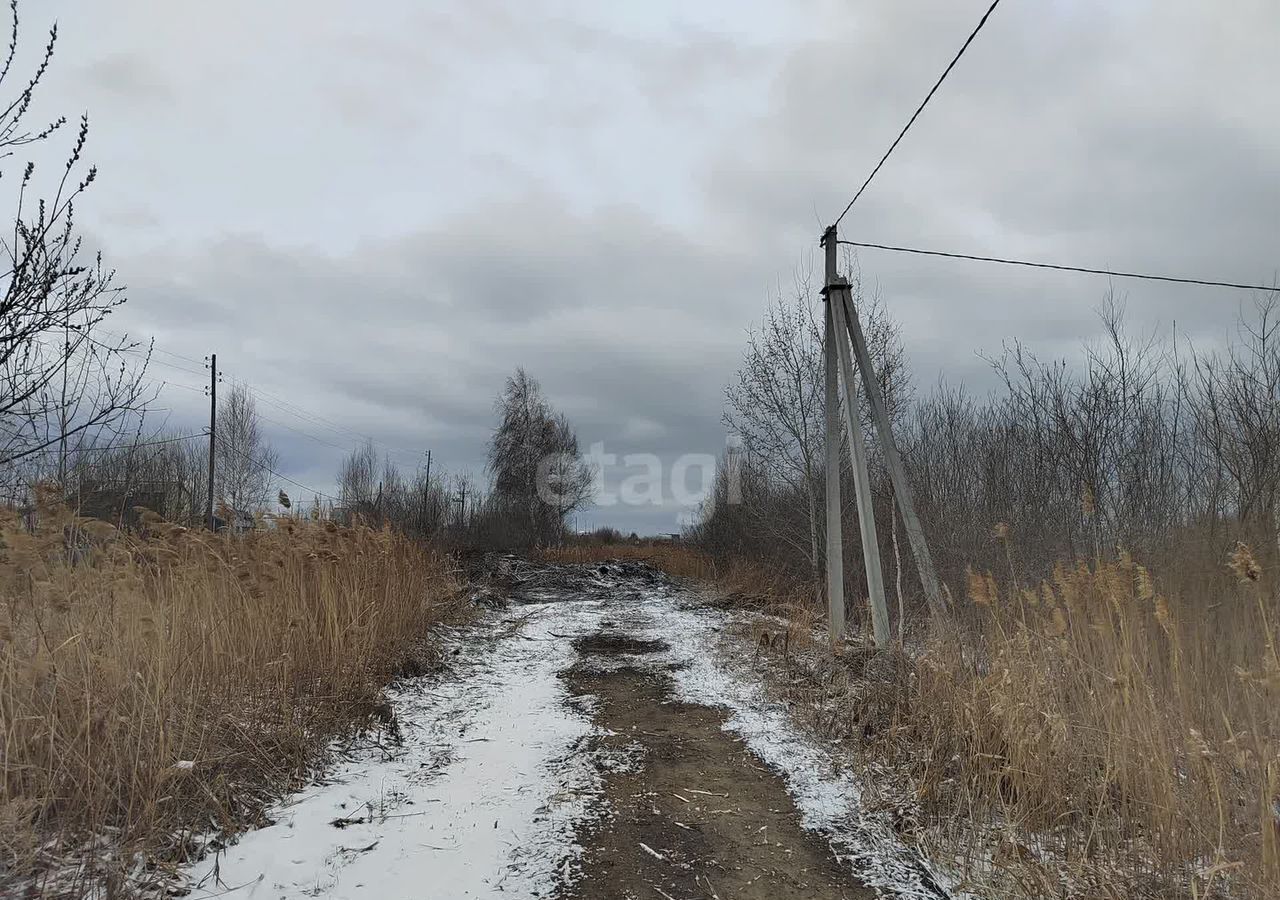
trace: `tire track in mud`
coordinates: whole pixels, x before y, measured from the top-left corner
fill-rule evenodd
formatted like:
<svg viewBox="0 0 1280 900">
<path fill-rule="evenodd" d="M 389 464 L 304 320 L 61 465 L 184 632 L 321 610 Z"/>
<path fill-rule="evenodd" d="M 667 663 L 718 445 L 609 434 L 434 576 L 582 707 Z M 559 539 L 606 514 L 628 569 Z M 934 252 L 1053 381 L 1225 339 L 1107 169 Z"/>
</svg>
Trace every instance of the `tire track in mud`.
<svg viewBox="0 0 1280 900">
<path fill-rule="evenodd" d="M 595 722 L 606 734 L 599 743 L 614 757 L 633 760 L 633 765 L 616 767 L 604 777 L 603 792 L 610 813 L 578 838 L 585 847 L 579 877 L 561 896 L 583 900 L 637 897 L 805 898 L 827 900 L 875 897 L 875 892 L 854 882 L 820 836 L 802 828 L 783 779 L 756 761 L 742 742 L 724 730 L 724 712 L 673 699 L 671 679 L 661 665 L 645 665 L 645 656 L 668 648 L 664 641 L 605 630 L 573 642 L 583 659 L 563 675 L 572 695 L 595 697 Z"/>
<path fill-rule="evenodd" d="M 706 599 L 643 565 L 554 566 L 504 558 L 472 599 L 483 609 L 473 624 L 441 636 L 453 662 L 446 672 L 401 681 L 386 690 L 402 740 L 346 747 L 323 778 L 270 811 L 275 823 L 227 845 L 211 833 L 208 856 L 179 873 L 194 900 L 224 896 L 298 900 L 315 897 L 450 900 L 458 898 L 650 898 L 654 900 L 896 897 L 905 900 L 947 900 L 933 867 L 894 835 L 889 824 L 862 811 L 858 778 L 836 750 L 798 728 L 790 712 L 770 696 L 750 662 L 752 648 L 728 633 L 753 621 L 751 615 L 712 608 Z"/>
</svg>

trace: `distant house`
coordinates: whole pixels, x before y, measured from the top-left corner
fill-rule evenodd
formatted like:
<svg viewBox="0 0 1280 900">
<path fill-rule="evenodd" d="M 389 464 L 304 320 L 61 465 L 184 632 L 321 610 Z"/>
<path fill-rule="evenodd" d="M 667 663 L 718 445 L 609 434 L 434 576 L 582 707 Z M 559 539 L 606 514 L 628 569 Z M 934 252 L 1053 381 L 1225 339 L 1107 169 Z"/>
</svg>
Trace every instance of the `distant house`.
<svg viewBox="0 0 1280 900">
<path fill-rule="evenodd" d="M 253 531 L 257 525 L 257 520 L 253 514 L 245 510 L 231 510 L 224 507 L 215 513 L 214 520 L 215 530 L 220 531 L 229 530 L 233 533 L 242 533 Z"/>
<path fill-rule="evenodd" d="M 139 509 L 147 509 L 163 515 L 167 509 L 171 485 L 145 483 L 134 485 L 89 483 L 84 484 L 73 501 L 80 515 L 135 529 L 140 526 Z"/>
</svg>

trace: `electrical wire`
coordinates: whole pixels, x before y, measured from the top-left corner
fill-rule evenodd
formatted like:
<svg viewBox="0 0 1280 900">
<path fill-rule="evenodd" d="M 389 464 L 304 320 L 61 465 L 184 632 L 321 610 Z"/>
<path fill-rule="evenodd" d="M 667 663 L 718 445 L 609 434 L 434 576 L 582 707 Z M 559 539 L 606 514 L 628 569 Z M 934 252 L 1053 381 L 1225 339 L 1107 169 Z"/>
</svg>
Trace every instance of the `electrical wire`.
<svg viewBox="0 0 1280 900">
<path fill-rule="evenodd" d="M 208 365 L 207 360 L 203 361 L 158 347 L 154 347 L 155 352 L 180 360 L 192 363 L 198 366 L 202 366 L 207 370 Z M 127 340 L 129 336 L 125 333 L 117 332 L 103 327 L 99 325 L 96 329 L 103 333 L 110 335 L 120 340 Z"/>
<path fill-rule="evenodd" d="M 318 414 L 306 410 L 267 392 L 253 386 L 241 379 L 232 378 L 232 382 L 239 385 L 252 394 L 258 399 L 278 409 L 303 421 L 337 433 L 355 437 L 362 440 L 373 440 L 368 436 L 331 422 Z"/>
<path fill-rule="evenodd" d="M 353 430 L 254 386 L 243 380 L 233 377 L 231 382 L 238 384 L 258 399 L 302 421 L 318 427 L 361 440 L 367 440 L 386 451 L 401 454 L 416 461 L 421 457 L 417 452 L 385 444 L 375 440 L 370 436 Z M 208 365 L 192 358 L 156 347 L 153 342 L 150 347 L 154 352 L 163 354 L 199 365 L 206 365 L 206 371 L 197 371 L 163 360 L 151 358 L 152 363 L 199 377 L 206 377 Z M 262 416 L 264 420 L 308 438 L 322 445 L 347 452 L 351 449 L 326 440 L 302 429 Z M 126 352 L 144 356 L 148 351 L 142 346 L 116 348 L 120 352 Z M 185 389 L 203 393 L 208 390 L 166 380 L 164 383 Z M 102 329 L 106 333 L 123 340 L 127 335 Z"/>
<path fill-rule="evenodd" d="M 198 438 L 208 438 L 208 431 L 141 442 L 134 442 L 100 446 L 93 445 L 69 449 L 67 452 L 94 452 L 124 449 L 133 449 L 168 444 Z"/>
<path fill-rule="evenodd" d="M 860 197 L 894 151 L 981 30 L 1001 0 L 994 0 L 990 5 L 964 43 L 938 79 L 890 146 L 833 224 L 833 228 L 838 225 Z"/>
<path fill-rule="evenodd" d="M 1218 287 L 1240 290 L 1271 292 L 1280 290 L 1280 285 L 1261 285 L 1172 276 L 1028 261 L 996 257 L 957 253 L 846 240 L 840 239 L 836 244 L 911 254 L 1053 270 L 1173 283 Z"/>
<path fill-rule="evenodd" d="M 349 448 L 325 440 L 288 424 L 257 413 L 257 417 L 263 421 L 270 423 L 305 437 L 319 444 L 345 452 L 349 452 Z"/>
<path fill-rule="evenodd" d="M 164 445 L 197 438 L 207 438 L 208 434 L 207 431 L 152 440 L 102 445 L 90 445 L 68 448 L 64 451 L 60 448 L 52 445 L 33 452 L 31 456 L 39 454 L 51 455 L 63 453 L 87 453 L 138 449 L 153 446 Z"/>
<path fill-rule="evenodd" d="M 242 380 L 233 378 L 232 381 L 239 384 L 259 399 L 303 421 L 334 432 L 370 442 L 386 451 L 403 454 L 416 461 L 421 460 L 418 452 L 392 446 L 376 440 L 370 436 L 338 424 L 320 415 L 253 386 Z M 334 446 L 345 451 L 349 449 L 335 445 L 295 428 L 294 430 L 319 442 Z M 287 428 L 291 427 L 279 422 L 274 423 Z"/>
<path fill-rule="evenodd" d="M 174 387 L 206 395 L 207 397 L 207 388 L 197 387 L 178 382 L 167 380 L 153 381 L 152 383 L 162 389 L 166 387 Z"/>
<path fill-rule="evenodd" d="M 271 475 L 300 489 L 323 498 L 337 502 L 343 502 L 341 498 L 313 488 L 285 476 L 266 465 L 263 461 L 256 460 L 249 454 L 223 442 L 220 446 L 232 452 Z"/>
<path fill-rule="evenodd" d="M 163 360 L 152 358 L 151 363 L 162 366 L 202 378 L 207 376 L 207 371 L 198 371 Z"/>
</svg>

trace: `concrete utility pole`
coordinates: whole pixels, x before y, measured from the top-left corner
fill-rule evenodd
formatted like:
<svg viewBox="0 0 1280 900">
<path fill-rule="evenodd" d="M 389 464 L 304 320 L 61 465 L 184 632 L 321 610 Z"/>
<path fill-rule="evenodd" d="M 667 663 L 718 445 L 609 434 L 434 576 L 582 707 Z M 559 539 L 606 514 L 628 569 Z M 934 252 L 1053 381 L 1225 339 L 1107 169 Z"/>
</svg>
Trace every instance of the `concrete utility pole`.
<svg viewBox="0 0 1280 900">
<path fill-rule="evenodd" d="M 871 408 L 897 501 L 930 609 L 932 615 L 936 618 L 944 617 L 948 612 L 936 571 L 923 529 L 915 509 L 913 496 L 891 428 L 891 424 L 856 310 L 853 304 L 850 290 L 846 287 L 843 292 L 843 307 L 845 321 Z"/>
<path fill-rule="evenodd" d="M 209 438 L 208 476 L 207 519 L 208 528 L 212 532 L 216 532 L 216 525 L 214 513 L 215 444 L 216 416 L 216 387 L 218 376 L 215 353 L 211 355 L 210 362 L 211 381 L 210 386 L 210 400 L 211 398 Z"/>
<path fill-rule="evenodd" d="M 839 396 L 837 352 L 835 342 L 837 335 L 829 292 L 824 290 L 825 323 L 824 328 L 825 383 L 826 557 L 826 577 L 830 642 L 835 645 L 844 638 L 845 616 L 843 593 L 843 553 L 841 527 L 840 448 L 838 414 Z M 833 225 L 825 234 L 822 242 L 825 249 L 825 284 L 830 286 L 837 274 L 837 256 L 836 231 Z"/>
<path fill-rule="evenodd" d="M 429 448 L 427 452 L 427 459 L 424 483 L 424 501 L 423 508 L 424 526 L 430 518 L 428 506 L 430 498 L 430 476 L 432 460 L 432 452 Z"/>
<path fill-rule="evenodd" d="M 844 391 L 845 418 L 851 452 L 860 532 L 875 645 L 879 648 L 887 647 L 890 639 L 890 627 L 886 602 L 866 450 L 861 429 L 860 416 L 845 319 L 850 286 L 846 278 L 838 276 L 827 285 L 828 303 L 835 321 L 836 343 Z M 864 387 L 870 391 L 870 386 L 864 381 Z"/>
</svg>

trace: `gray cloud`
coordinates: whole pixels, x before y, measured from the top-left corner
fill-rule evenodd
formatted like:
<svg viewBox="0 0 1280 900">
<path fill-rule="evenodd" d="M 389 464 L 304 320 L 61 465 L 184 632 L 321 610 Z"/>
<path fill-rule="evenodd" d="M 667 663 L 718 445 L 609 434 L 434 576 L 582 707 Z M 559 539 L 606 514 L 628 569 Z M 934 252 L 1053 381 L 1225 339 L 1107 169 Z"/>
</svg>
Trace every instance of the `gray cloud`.
<svg viewBox="0 0 1280 900">
<path fill-rule="evenodd" d="M 113 53 L 82 66 L 80 70 L 83 78 L 94 90 L 111 99 L 121 99 L 131 104 L 146 103 L 163 106 L 173 101 L 173 94 L 166 84 L 164 73 L 157 71 L 138 55 L 126 53 Z"/>
<path fill-rule="evenodd" d="M 107 9 L 79 0 L 55 0 L 65 43 L 43 104 L 68 112 L 90 105 L 103 183 L 83 207 L 84 219 L 132 289 L 126 322 L 157 336 L 162 347 L 197 358 L 215 348 L 226 371 L 398 449 L 408 465 L 428 446 L 447 467 L 479 473 L 497 391 L 515 365 L 525 365 L 575 421 L 584 444 L 603 440 L 614 453 L 718 451 L 720 401 L 748 329 L 776 284 L 815 260 L 817 235 L 865 176 L 987 4 L 976 2 L 615 4 L 389 3 L 357 16 L 348 4 L 232 1 L 203 11 L 131 0 Z M 1280 267 L 1279 11 L 1272 0 L 1241 0 L 1227 9 L 1191 1 L 1055 2 L 1002 7 L 842 228 L 849 238 L 1268 283 Z M 1094 308 L 1112 286 L 1105 280 L 864 252 L 858 263 L 901 323 L 919 381 L 991 382 L 979 356 L 1016 336 L 1044 354 L 1069 354 L 1098 331 Z M 1203 343 L 1221 340 L 1242 297 L 1225 291 L 1117 282 L 1137 331 L 1171 326 Z M 277 427 L 289 475 L 326 490 L 341 453 Z M 675 528 L 676 507 L 599 509 L 583 519 L 656 532 Z M 198 394 L 173 389 L 174 417 L 200 418 Z M 270 416 L 312 429 L 279 409 Z"/>
</svg>

